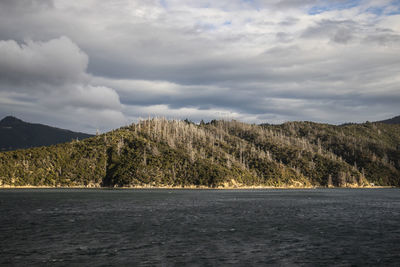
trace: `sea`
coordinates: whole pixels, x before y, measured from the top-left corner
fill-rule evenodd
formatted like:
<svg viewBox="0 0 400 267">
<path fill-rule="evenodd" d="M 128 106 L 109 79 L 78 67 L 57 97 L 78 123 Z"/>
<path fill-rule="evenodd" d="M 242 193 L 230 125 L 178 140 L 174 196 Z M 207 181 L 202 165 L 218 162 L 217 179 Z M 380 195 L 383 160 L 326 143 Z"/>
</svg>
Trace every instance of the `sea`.
<svg viewBox="0 0 400 267">
<path fill-rule="evenodd" d="M 229 265 L 240 266 L 400 266 L 400 189 L 304 189 L 232 190 L 138 189 L 0 189 L 0 266 L 225 266 Z"/>
</svg>

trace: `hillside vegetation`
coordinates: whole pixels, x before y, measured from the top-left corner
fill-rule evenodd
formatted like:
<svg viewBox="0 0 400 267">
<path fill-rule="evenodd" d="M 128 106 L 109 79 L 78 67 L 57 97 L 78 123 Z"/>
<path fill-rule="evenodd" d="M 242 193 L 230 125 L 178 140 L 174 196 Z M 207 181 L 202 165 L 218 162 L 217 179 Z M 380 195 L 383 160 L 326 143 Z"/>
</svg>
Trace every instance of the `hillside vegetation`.
<svg viewBox="0 0 400 267">
<path fill-rule="evenodd" d="M 393 124 L 400 124 L 400 116 L 397 116 L 386 120 L 378 121 L 378 123 Z"/>
<path fill-rule="evenodd" d="M 46 125 L 30 123 L 25 122 L 17 118 L 10 116 L 8 116 L 0 120 L 0 151 L 8 151 L 33 147 L 46 146 L 62 143 L 69 142 L 72 140 L 80 139 L 79 140 L 93 136 L 88 134 L 75 132 L 63 129 L 52 127 Z"/>
<path fill-rule="evenodd" d="M 150 119 L 100 135 L 83 140 L 52 146 L 5 152 L 0 153 L 0 185 L 27 186 L 108 186 L 112 187 L 131 186 L 197 186 L 220 187 L 263 186 L 294 186 L 298 187 L 319 186 L 364 186 L 372 184 L 381 185 L 400 186 L 400 125 L 392 125 L 377 123 L 353 124 L 337 126 L 307 122 L 292 122 L 279 125 L 252 125 L 234 121 L 214 121 L 197 125 L 188 121 L 170 121 L 163 119 Z"/>
</svg>

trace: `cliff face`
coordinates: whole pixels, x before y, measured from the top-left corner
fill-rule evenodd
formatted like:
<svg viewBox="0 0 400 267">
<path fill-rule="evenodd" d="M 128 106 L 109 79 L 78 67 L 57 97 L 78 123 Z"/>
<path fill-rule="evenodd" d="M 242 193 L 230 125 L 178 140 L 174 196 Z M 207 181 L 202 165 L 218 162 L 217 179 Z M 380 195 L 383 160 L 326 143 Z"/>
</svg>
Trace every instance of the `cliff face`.
<svg viewBox="0 0 400 267">
<path fill-rule="evenodd" d="M 253 125 L 232 121 L 213 121 L 209 123 L 197 125 L 189 122 L 151 119 L 81 141 L 76 141 L 49 147 L 45 147 L 0 153 L 0 180 L 2 185 L 93 186 L 206 186 L 210 187 L 237 186 L 361 186 L 370 184 L 400 186 L 400 151 L 397 147 L 400 143 L 400 125 L 389 125 L 377 123 L 370 123 L 339 126 L 306 122 L 293 122 L 280 125 Z"/>
</svg>

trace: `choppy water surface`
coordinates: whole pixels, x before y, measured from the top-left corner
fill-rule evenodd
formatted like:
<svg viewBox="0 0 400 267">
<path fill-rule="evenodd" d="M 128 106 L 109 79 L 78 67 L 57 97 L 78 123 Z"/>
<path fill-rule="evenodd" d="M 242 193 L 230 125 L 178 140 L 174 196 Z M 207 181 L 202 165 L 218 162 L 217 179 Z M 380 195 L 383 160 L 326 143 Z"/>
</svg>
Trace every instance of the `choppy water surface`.
<svg viewBox="0 0 400 267">
<path fill-rule="evenodd" d="M 167 266 L 198 265 L 218 266 L 231 264 L 240 265 L 371 265 L 400 265 L 400 189 L 331 189 L 303 190 L 126 190 L 19 189 L 15 190 L 0 190 L 0 264 L 21 266 L 32 265 L 49 265 L 53 266 L 78 265 L 89 266 L 130 265 Z"/>
</svg>

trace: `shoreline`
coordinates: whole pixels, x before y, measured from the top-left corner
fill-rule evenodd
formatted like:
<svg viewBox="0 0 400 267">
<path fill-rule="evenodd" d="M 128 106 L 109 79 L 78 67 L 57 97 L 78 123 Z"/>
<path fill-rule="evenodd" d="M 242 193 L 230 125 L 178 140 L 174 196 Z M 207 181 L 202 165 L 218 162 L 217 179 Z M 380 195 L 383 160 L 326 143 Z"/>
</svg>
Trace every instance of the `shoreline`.
<svg viewBox="0 0 400 267">
<path fill-rule="evenodd" d="M 27 185 L 23 186 L 5 185 L 1 185 L 0 190 L 5 189 L 90 189 L 116 190 L 143 189 L 157 189 L 180 190 L 255 190 L 276 189 L 281 190 L 283 189 L 288 190 L 295 189 L 293 190 L 306 189 L 371 189 L 394 188 L 398 188 L 394 186 L 359 186 L 337 187 L 330 187 L 308 186 L 301 187 L 291 186 L 278 187 L 270 186 L 223 186 L 217 187 L 195 186 L 143 186 L 121 187 L 112 187 L 90 186 L 35 186 Z"/>
</svg>

